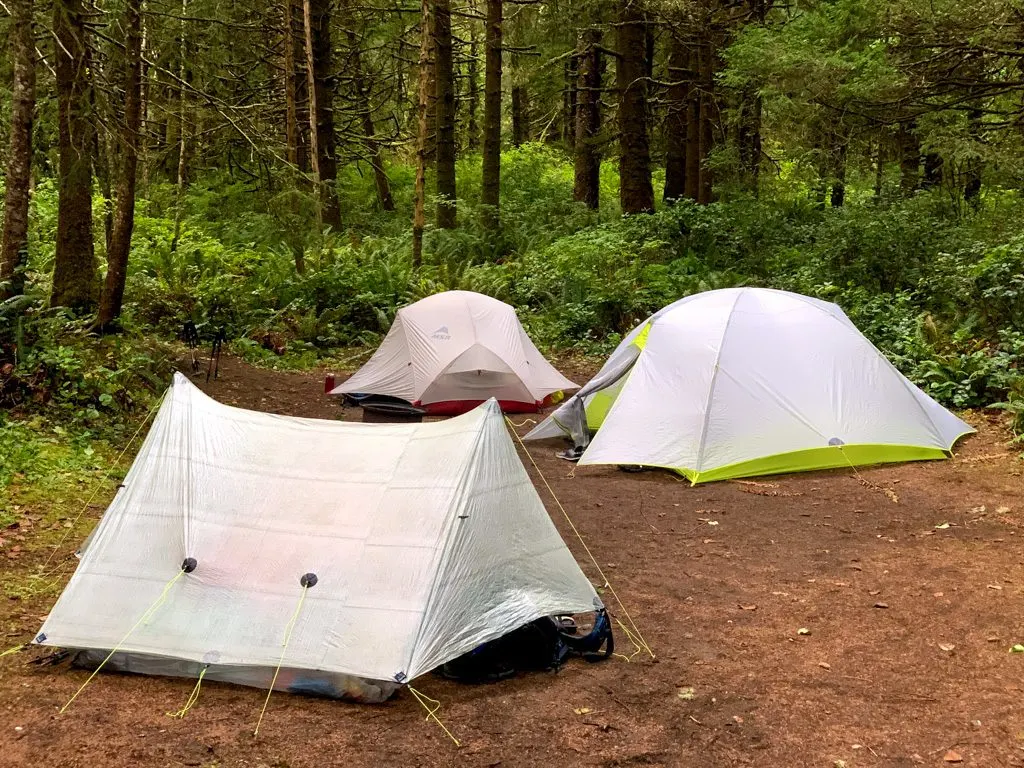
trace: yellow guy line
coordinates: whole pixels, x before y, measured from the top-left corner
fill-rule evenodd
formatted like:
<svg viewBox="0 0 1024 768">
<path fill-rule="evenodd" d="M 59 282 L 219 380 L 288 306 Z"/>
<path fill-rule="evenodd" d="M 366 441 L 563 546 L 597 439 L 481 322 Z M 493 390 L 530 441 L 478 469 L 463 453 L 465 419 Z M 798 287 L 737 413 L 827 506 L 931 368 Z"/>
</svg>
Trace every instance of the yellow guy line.
<svg viewBox="0 0 1024 768">
<path fill-rule="evenodd" d="M 440 708 L 441 702 L 431 698 L 420 692 L 408 684 L 407 689 L 411 692 L 427 713 L 427 721 L 433 719 L 453 742 L 458 747 L 462 746 L 460 742 L 450 731 L 436 715 Z M 428 705 L 428 701 L 433 706 Z"/>
<path fill-rule="evenodd" d="M 125 445 L 123 449 L 100 481 L 98 481 L 93 491 L 72 523 L 70 527 L 66 529 L 64 534 L 43 564 L 41 569 L 45 569 L 73 531 L 100 491 L 109 479 L 113 468 L 118 466 L 136 438 L 147 424 L 154 413 L 158 410 L 166 395 L 166 389 L 155 405 L 150 409 L 145 418 Z"/>
<path fill-rule="evenodd" d="M 514 428 L 511 431 L 528 457 L 540 478 L 581 544 L 586 553 L 597 570 L 606 588 L 610 591 L 632 629 L 636 639 L 629 638 L 637 645 L 649 654 L 651 658 L 656 658 L 654 653 L 644 639 L 642 634 L 605 574 L 580 533 L 563 506 L 535 460 Z M 513 423 L 506 415 L 505 419 L 511 427 L 514 427 Z"/>
<path fill-rule="evenodd" d="M 158 597 L 119 641 L 76 692 L 60 710 L 59 715 L 63 713 L 95 677 L 127 640 L 130 635 L 142 624 L 148 621 L 165 600 L 172 586 L 185 574 L 185 570 L 179 570 L 173 578 L 169 580 Z"/>
<path fill-rule="evenodd" d="M 309 588 L 307 584 L 303 584 L 302 592 L 295 610 L 286 627 L 282 644 L 282 651 L 273 676 L 269 689 L 259 716 L 257 724 L 253 734 L 256 738 L 265 713 L 285 656 L 292 632 L 297 620 L 307 593 Z"/>
</svg>

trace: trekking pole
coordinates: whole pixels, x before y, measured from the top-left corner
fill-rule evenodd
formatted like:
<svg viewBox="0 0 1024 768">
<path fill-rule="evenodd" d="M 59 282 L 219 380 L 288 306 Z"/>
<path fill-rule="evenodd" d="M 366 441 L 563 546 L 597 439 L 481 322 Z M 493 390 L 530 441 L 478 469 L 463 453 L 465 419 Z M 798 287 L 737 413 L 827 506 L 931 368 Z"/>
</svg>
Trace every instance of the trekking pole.
<svg viewBox="0 0 1024 768">
<path fill-rule="evenodd" d="M 213 342 L 206 380 L 208 384 L 212 370 L 214 380 L 217 380 L 219 372 L 219 360 L 223 343 L 226 339 L 226 329 L 222 326 L 216 333 Z"/>
</svg>

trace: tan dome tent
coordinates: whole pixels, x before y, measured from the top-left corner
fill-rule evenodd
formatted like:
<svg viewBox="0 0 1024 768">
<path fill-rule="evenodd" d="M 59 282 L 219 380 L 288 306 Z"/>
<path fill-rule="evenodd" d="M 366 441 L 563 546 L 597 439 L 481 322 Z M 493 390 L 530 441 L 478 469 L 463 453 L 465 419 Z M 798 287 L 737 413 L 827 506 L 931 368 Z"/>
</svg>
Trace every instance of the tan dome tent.
<svg viewBox="0 0 1024 768">
<path fill-rule="evenodd" d="M 565 435 L 583 452 L 578 463 L 636 465 L 673 469 L 696 483 L 731 478 L 846 466 L 947 458 L 958 438 L 974 430 L 913 385 L 863 336 L 837 305 L 789 292 L 755 288 L 735 288 L 699 293 L 671 304 L 644 321 L 626 337 L 594 379 L 527 435 L 526 440 Z"/>
<path fill-rule="evenodd" d="M 178 373 L 117 496 L 106 511 L 75 572 L 38 634 L 36 643 L 84 651 L 95 666 L 114 648 L 107 669 L 204 678 L 268 688 L 279 663 L 278 689 L 371 701 L 382 701 L 404 683 L 542 616 L 597 611 L 602 603 L 556 531 L 519 458 L 494 400 L 454 419 L 416 425 L 368 425 L 274 415 L 225 406 L 206 396 Z M 286 648 L 281 645 L 290 619 L 292 628 Z"/>
<path fill-rule="evenodd" d="M 560 374 L 541 354 L 523 329 L 513 307 L 490 297 L 469 291 L 450 291 L 430 296 L 399 310 L 391 328 L 378 349 L 367 363 L 331 393 L 373 395 L 397 398 L 436 414 L 460 414 L 493 397 L 498 400 L 503 410 L 511 412 L 534 412 L 558 393 L 578 386 Z"/>
</svg>

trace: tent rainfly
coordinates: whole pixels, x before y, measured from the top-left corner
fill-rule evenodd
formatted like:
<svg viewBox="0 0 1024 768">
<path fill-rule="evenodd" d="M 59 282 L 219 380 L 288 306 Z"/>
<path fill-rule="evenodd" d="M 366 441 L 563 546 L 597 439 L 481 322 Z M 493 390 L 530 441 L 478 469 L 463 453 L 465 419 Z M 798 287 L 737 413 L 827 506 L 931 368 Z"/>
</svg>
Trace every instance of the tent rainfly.
<svg viewBox="0 0 1024 768">
<path fill-rule="evenodd" d="M 947 458 L 958 438 L 974 430 L 913 385 L 864 337 L 837 305 L 790 292 L 753 288 L 734 288 L 699 293 L 668 305 L 635 328 L 617 348 L 595 378 L 527 435 L 526 440 L 566 435 L 583 451 L 578 463 L 636 465 L 673 469 L 696 483 L 732 478 L 847 466 Z"/>
<path fill-rule="evenodd" d="M 178 373 L 121 488 L 83 552 L 77 569 L 34 641 L 41 644 L 83 650 L 95 666 L 114 648 L 108 669 L 205 678 L 267 688 L 282 657 L 282 638 L 291 617 L 296 616 L 275 689 L 381 702 L 403 684 L 472 649 L 545 615 L 596 611 L 602 603 L 558 534 L 518 457 L 495 400 L 455 419 L 426 424 L 368 425 L 273 415 L 224 406 L 205 395 Z"/>
<path fill-rule="evenodd" d="M 544 358 L 523 329 L 513 307 L 490 297 L 469 291 L 450 291 L 430 296 L 399 310 L 389 332 L 370 360 L 351 377 L 333 390 L 330 394 L 365 394 L 400 398 L 433 413 L 450 415 L 465 412 L 493 396 L 506 412 L 534 412 L 557 397 L 555 393 L 578 388 L 575 384 L 563 376 Z"/>
</svg>

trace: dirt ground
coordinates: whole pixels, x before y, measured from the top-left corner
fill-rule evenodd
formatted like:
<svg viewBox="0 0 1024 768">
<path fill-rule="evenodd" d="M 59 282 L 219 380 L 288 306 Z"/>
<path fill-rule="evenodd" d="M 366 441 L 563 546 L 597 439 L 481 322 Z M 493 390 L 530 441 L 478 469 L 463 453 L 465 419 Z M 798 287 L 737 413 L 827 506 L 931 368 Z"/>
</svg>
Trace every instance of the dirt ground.
<svg viewBox="0 0 1024 768">
<path fill-rule="evenodd" d="M 39 649 L 0 658 L 0 766 L 239 766 L 293 768 L 331 765 L 448 766 L 861 766 L 1024 766 L 1024 656 L 1007 650 L 1024 639 L 1024 465 L 1009 448 L 996 416 L 965 415 L 981 432 L 961 443 L 952 461 L 800 475 L 693 487 L 664 472 L 625 473 L 614 468 L 577 468 L 555 459 L 556 443 L 531 444 L 530 449 L 657 656 L 592 664 L 575 659 L 556 674 L 531 674 L 493 685 L 466 686 L 427 676 L 416 687 L 442 702 L 441 718 L 463 743 L 458 750 L 406 692 L 383 706 L 356 705 L 275 693 L 257 740 L 251 735 L 264 695 L 255 689 L 205 682 L 195 708 L 181 721 L 164 714 L 181 708 L 193 686 L 186 680 L 101 674 L 63 716 L 56 712 L 86 678 L 82 671 L 29 664 Z M 203 388 L 229 404 L 284 414 L 337 418 L 343 409 L 322 393 L 323 374 L 261 371 L 228 359 L 219 380 Z M 48 609 L 47 601 L 23 597 L 3 600 L 0 618 L 30 638 Z M 599 578 L 536 476 L 548 509 L 588 576 Z M 44 558 L 0 563 L 27 573 Z M 591 371 L 569 364 L 566 372 L 583 382 Z M 633 651 L 620 632 L 617 650 Z"/>
</svg>

